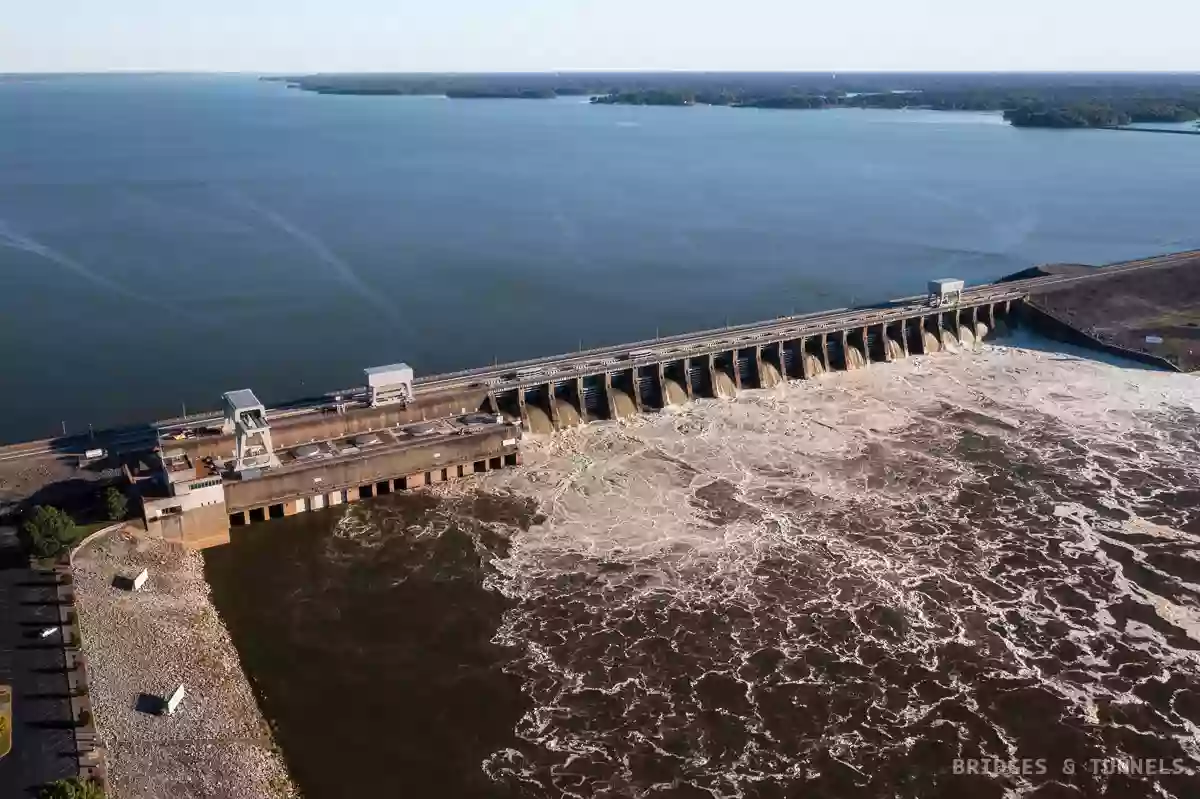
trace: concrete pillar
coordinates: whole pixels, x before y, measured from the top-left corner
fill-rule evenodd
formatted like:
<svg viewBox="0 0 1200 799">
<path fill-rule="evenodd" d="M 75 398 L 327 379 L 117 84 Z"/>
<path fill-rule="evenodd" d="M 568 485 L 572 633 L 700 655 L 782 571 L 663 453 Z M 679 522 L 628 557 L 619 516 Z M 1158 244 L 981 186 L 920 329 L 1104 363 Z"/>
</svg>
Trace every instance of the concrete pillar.
<svg viewBox="0 0 1200 799">
<path fill-rule="evenodd" d="M 960 309 L 956 307 L 954 310 L 954 314 L 953 335 L 956 340 L 961 342 L 960 321 Z"/>
<path fill-rule="evenodd" d="M 740 394 L 743 388 L 741 374 L 739 364 L 739 352 L 736 348 L 731 352 L 733 378 L 735 387 Z"/>
<path fill-rule="evenodd" d="M 689 402 L 694 399 L 694 392 L 691 380 L 691 358 L 685 358 L 683 362 L 685 390 Z"/>
<path fill-rule="evenodd" d="M 713 395 L 715 398 L 719 394 L 718 389 L 717 370 L 715 364 L 715 355 L 710 353 L 707 357 L 708 361 L 708 368 L 710 379 L 710 384 Z"/>
<path fill-rule="evenodd" d="M 994 303 L 988 303 L 985 310 L 986 322 L 989 330 L 994 332 L 995 326 Z"/>
<path fill-rule="evenodd" d="M 844 369 L 848 371 L 852 368 L 850 360 L 848 356 L 849 345 L 848 340 L 848 335 L 847 331 L 843 329 L 840 333 L 842 350 L 844 365 Z"/>
<path fill-rule="evenodd" d="M 639 368 L 635 366 L 630 369 L 630 381 L 636 410 L 639 414 L 644 412 L 642 397 L 638 378 L 639 376 L 638 372 Z"/>
<path fill-rule="evenodd" d="M 586 405 L 584 389 L 584 381 L 582 377 L 577 377 L 575 381 L 575 391 L 581 423 L 586 424 L 590 421 Z"/>
<path fill-rule="evenodd" d="M 869 367 L 871 362 L 871 357 L 869 349 L 869 331 L 868 327 L 863 327 L 861 330 L 863 349 L 864 367 Z"/>
<path fill-rule="evenodd" d="M 499 406 L 494 392 L 489 392 L 487 398 L 487 403 L 491 413 L 499 415 Z"/>
<path fill-rule="evenodd" d="M 807 337 L 801 337 L 799 340 L 799 348 L 800 372 L 802 378 L 806 380 L 810 378 L 809 369 L 806 357 L 807 353 L 806 354 Z"/>
<path fill-rule="evenodd" d="M 517 390 L 518 405 L 520 420 L 523 427 L 527 432 L 531 431 L 526 403 L 525 390 L 523 387 L 518 387 Z"/>
<path fill-rule="evenodd" d="M 548 411 L 553 427 L 557 430 L 561 430 L 563 427 L 557 403 L 557 397 L 555 391 L 555 387 L 553 383 L 547 383 L 545 386 L 545 394 L 547 398 Z"/>
<path fill-rule="evenodd" d="M 900 320 L 901 344 L 905 358 L 910 357 L 909 342 L 909 336 L 908 332 L 909 320 L 905 319 Z"/>
<path fill-rule="evenodd" d="M 611 373 L 606 372 L 604 376 L 604 391 L 610 419 L 619 419 L 613 394 L 612 377 Z"/>
<path fill-rule="evenodd" d="M 828 349 L 828 334 L 823 333 L 821 336 L 821 347 L 824 371 L 828 374 L 831 370 L 831 366 Z"/>
<path fill-rule="evenodd" d="M 762 351 L 762 345 L 760 344 L 755 346 L 754 353 L 756 374 L 758 377 L 760 388 L 762 385 L 763 364 Z"/>
<path fill-rule="evenodd" d="M 427 485 L 425 472 L 419 472 L 406 476 L 406 485 L 410 489 Z"/>
<path fill-rule="evenodd" d="M 880 324 L 880 341 L 884 355 L 884 362 L 891 362 L 894 360 L 891 349 L 889 345 L 890 339 L 888 335 L 889 323 L 885 323 Z"/>
<path fill-rule="evenodd" d="M 777 354 L 779 365 L 780 375 L 783 381 L 786 382 L 790 379 L 787 368 L 785 356 L 786 352 L 786 341 L 780 341 L 777 345 Z"/>
<path fill-rule="evenodd" d="M 655 371 L 657 379 L 657 385 L 659 392 L 661 407 L 665 407 L 670 404 L 667 397 L 665 369 L 665 365 L 662 361 L 656 364 Z"/>
</svg>

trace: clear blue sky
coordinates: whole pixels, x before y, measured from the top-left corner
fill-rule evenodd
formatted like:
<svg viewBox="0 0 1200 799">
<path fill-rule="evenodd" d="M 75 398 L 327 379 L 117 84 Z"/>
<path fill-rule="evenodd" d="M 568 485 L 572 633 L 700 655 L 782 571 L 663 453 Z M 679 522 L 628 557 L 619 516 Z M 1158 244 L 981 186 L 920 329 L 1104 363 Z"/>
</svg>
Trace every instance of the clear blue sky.
<svg viewBox="0 0 1200 799">
<path fill-rule="evenodd" d="M 823 0 L 550 0 L 2 0 L 0 7 L 0 72 L 129 70 L 302 71 L 465 71 L 601 69 L 894 70 L 1200 70 L 1200 0 Z"/>
</svg>

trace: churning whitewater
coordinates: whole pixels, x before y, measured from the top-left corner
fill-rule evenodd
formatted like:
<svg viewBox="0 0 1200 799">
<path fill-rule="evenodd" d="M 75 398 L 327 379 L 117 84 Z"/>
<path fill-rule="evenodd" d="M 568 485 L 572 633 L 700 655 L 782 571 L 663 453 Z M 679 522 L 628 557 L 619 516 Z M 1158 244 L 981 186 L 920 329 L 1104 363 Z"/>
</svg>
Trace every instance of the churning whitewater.
<svg viewBox="0 0 1200 799">
<path fill-rule="evenodd" d="M 1163 374 L 1035 349 L 988 345 L 978 354 L 930 356 L 741 396 L 734 402 L 703 401 L 661 414 L 574 430 L 525 449 L 525 468 L 487 477 L 484 489 L 534 498 L 544 519 L 524 530 L 511 530 L 511 550 L 495 561 L 490 586 L 515 600 L 496 636 L 519 655 L 505 669 L 519 677 L 532 705 L 516 727 L 517 743 L 485 759 L 486 774 L 528 796 L 1108 796 L 1200 796 L 1200 557 L 1200 384 L 1191 376 Z"/>
<path fill-rule="evenodd" d="M 522 468 L 253 527 L 205 555 L 212 592 L 302 793 L 315 799 L 370 792 L 381 769 L 391 769 L 410 795 L 503 799 L 859 797 L 1200 797 L 1200 381 L 1057 351 L 1031 338 L 974 352 L 944 353 L 851 371 L 524 441 Z M 312 725 L 313 696 L 352 698 L 322 702 L 321 725 Z"/>
</svg>

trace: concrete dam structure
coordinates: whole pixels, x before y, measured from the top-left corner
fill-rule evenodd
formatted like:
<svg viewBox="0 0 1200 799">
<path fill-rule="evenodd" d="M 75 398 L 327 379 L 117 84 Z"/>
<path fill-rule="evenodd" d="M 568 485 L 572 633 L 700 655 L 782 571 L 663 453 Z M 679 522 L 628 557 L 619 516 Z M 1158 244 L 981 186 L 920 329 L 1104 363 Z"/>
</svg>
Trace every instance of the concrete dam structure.
<svg viewBox="0 0 1200 799">
<path fill-rule="evenodd" d="M 620 418 L 687 402 L 696 397 L 731 398 L 746 388 L 770 388 L 788 380 L 813 378 L 829 372 L 855 370 L 917 354 L 974 347 L 978 341 L 1011 323 L 1018 294 L 1008 297 L 977 297 L 957 303 L 952 309 L 911 316 L 908 312 L 873 311 L 831 319 L 821 314 L 812 319 L 793 318 L 764 329 L 732 329 L 700 334 L 704 338 L 679 341 L 667 339 L 639 344 L 622 358 L 518 368 L 505 383 L 494 383 L 488 394 L 489 409 L 515 419 L 530 433 L 544 433 L 596 420 Z"/>
<path fill-rule="evenodd" d="M 912 355 L 972 349 L 982 340 L 1019 324 L 1027 298 L 1088 280 L 1191 263 L 1200 253 L 1184 253 L 1095 269 L 1087 274 L 1051 275 L 963 289 L 961 281 L 933 281 L 929 293 L 869 307 L 808 314 L 416 379 L 404 363 L 365 370 L 366 386 L 268 410 L 248 388 L 225 393 L 222 414 L 201 414 L 156 423 L 153 443 L 127 433 L 114 433 L 113 441 L 144 456 L 125 472 L 140 496 L 148 534 L 200 548 L 228 542 L 231 528 L 520 464 L 520 441 L 523 434 L 543 434 L 598 420 L 615 420 L 688 402 L 697 397 L 730 398 L 743 389 L 770 388 L 786 381 L 813 379 L 830 372 L 870 368 Z"/>
</svg>

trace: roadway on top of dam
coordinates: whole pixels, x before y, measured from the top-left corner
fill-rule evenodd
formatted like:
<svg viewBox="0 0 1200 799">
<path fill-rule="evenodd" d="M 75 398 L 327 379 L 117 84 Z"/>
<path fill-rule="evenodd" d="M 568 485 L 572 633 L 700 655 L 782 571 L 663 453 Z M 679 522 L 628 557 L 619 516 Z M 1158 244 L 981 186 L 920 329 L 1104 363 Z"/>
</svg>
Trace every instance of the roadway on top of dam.
<svg viewBox="0 0 1200 799">
<path fill-rule="evenodd" d="M 557 381 L 587 373 L 610 371 L 705 354 L 709 351 L 744 347 L 776 340 L 781 336 L 796 337 L 822 334 L 843 329 L 876 325 L 945 310 L 952 311 L 955 306 L 940 309 L 929 305 L 926 296 L 919 295 L 854 309 L 835 309 L 586 350 L 418 378 L 414 382 L 417 393 L 472 388 L 508 389 Z M 1175 266 L 1200 257 L 1200 249 L 1096 268 L 1095 273 L 1076 275 L 1050 275 L 966 288 L 957 307 L 963 308 L 1021 298 L 1032 293 L 1060 288 L 1084 280 L 1103 278 L 1132 271 Z M 515 379 L 514 372 L 552 367 L 559 371 Z M 642 350 L 648 351 L 644 357 L 629 357 Z"/>
<path fill-rule="evenodd" d="M 861 308 L 828 310 L 603 347 L 415 378 L 413 387 L 418 395 L 467 389 L 497 391 L 564 380 L 583 375 L 653 364 L 660 361 L 702 356 L 711 351 L 752 346 L 785 336 L 794 338 L 884 323 L 943 311 L 928 304 L 926 295 L 919 295 Z M 1087 274 L 1050 275 L 966 288 L 957 307 L 963 308 L 1021 298 L 1029 294 L 1058 289 L 1085 280 L 1100 279 L 1132 271 L 1176 266 L 1200 257 L 1200 249 L 1105 266 Z M 302 406 L 285 406 L 267 411 L 270 420 L 313 411 L 338 396 L 353 406 L 365 402 L 366 388 L 358 387 L 325 395 Z M 219 413 L 159 421 L 158 428 L 167 432 L 220 421 Z M 517 371 L 542 370 L 522 378 L 515 377 Z M 643 357 L 630 356 L 646 350 Z"/>
<path fill-rule="evenodd" d="M 503 391 L 609 371 L 614 372 L 664 361 L 703 356 L 710 352 L 746 348 L 786 338 L 791 339 L 848 329 L 866 327 L 946 311 L 1023 298 L 1028 295 L 1061 289 L 1082 281 L 1101 279 L 1134 271 L 1178 266 L 1200 257 L 1200 249 L 1104 266 L 1082 274 L 1048 275 L 966 288 L 958 305 L 942 309 L 930 306 L 925 296 L 907 297 L 867 307 L 829 310 L 671 336 L 416 378 L 413 385 L 417 395 L 460 390 Z M 0 447 L 0 461 L 68 452 L 83 446 L 94 445 L 131 451 L 156 444 L 156 432 L 170 435 L 221 422 L 223 414 L 210 412 L 162 420 L 149 425 L 97 431 L 94 437 L 76 436 Z M 270 421 L 321 411 L 339 397 L 349 408 L 365 406 L 366 388 L 357 387 L 270 408 L 267 414 Z M 523 378 L 516 377 L 517 371 L 540 370 Z"/>
</svg>

